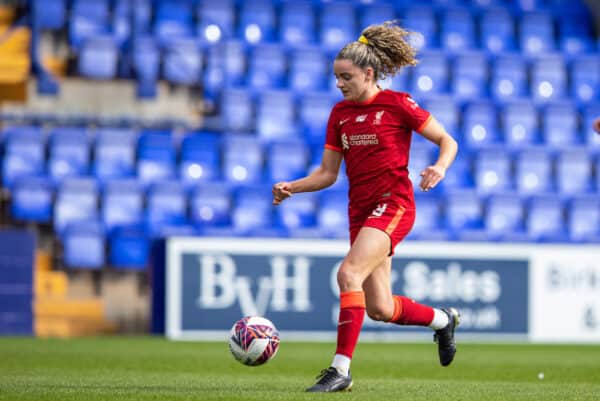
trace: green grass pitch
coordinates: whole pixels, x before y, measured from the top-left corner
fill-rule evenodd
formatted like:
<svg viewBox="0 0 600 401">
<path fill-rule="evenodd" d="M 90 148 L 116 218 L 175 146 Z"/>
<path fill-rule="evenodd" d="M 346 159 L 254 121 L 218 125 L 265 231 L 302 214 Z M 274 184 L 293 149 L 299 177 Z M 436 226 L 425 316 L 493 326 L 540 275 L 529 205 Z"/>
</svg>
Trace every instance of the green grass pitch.
<svg viewBox="0 0 600 401">
<path fill-rule="evenodd" d="M 325 394 L 309 394 L 302 391 L 312 383 L 316 374 L 330 362 L 334 347 L 333 343 L 312 343 L 282 342 L 278 355 L 262 367 L 246 367 L 235 361 L 229 353 L 226 342 L 174 342 L 152 337 L 108 337 L 70 340 L 47 340 L 31 338 L 0 338 L 0 401 L 32 400 L 38 401 L 51 400 L 228 400 L 352 400 L 469 401 L 518 400 L 569 401 L 600 400 L 600 345 L 460 344 L 455 361 L 450 367 L 442 368 L 438 364 L 435 344 L 420 343 L 360 343 L 356 351 L 352 368 L 354 387 L 351 393 Z M 542 381 L 537 377 L 540 372 L 545 373 Z"/>
</svg>

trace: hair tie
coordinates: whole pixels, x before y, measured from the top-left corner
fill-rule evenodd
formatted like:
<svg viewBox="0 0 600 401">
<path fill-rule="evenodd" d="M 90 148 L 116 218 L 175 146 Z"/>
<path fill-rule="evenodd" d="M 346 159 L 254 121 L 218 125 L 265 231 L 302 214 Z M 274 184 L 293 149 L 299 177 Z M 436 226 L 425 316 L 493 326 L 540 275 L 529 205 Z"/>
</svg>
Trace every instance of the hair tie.
<svg viewBox="0 0 600 401">
<path fill-rule="evenodd" d="M 367 38 L 363 35 L 361 35 L 358 39 L 359 42 L 364 44 L 367 45 L 369 44 L 369 42 Z"/>
</svg>

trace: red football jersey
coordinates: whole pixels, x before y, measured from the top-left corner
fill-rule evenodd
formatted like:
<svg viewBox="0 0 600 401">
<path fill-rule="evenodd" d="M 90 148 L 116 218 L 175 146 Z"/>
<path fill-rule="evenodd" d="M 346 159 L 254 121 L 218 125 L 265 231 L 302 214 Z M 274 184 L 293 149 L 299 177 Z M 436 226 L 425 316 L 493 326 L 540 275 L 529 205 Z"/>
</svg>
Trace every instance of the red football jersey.
<svg viewBox="0 0 600 401">
<path fill-rule="evenodd" d="M 372 207 L 373 202 L 390 193 L 398 195 L 406 202 L 405 207 L 414 208 L 414 195 L 408 172 L 409 153 L 412 135 L 412 131 L 421 132 L 431 117 L 430 113 L 422 108 L 406 93 L 389 90 L 379 92 L 366 102 L 342 101 L 335 105 L 329 117 L 325 148 L 343 153 L 350 187 L 349 198 L 351 208 Z"/>
</svg>

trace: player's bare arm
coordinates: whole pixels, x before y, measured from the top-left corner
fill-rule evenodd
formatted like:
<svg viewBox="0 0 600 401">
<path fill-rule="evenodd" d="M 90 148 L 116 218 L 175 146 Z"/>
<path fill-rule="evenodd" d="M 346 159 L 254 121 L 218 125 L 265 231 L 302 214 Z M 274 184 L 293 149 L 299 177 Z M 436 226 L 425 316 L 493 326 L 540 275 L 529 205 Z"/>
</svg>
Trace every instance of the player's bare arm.
<svg viewBox="0 0 600 401">
<path fill-rule="evenodd" d="M 452 163 L 456 156 L 458 148 L 457 142 L 449 135 L 441 124 L 433 117 L 432 117 L 420 134 L 440 147 L 437 161 L 432 165 L 427 167 L 420 173 L 421 179 L 419 186 L 422 191 L 427 191 L 433 188 L 445 177 L 445 173 L 447 169 Z"/>
<path fill-rule="evenodd" d="M 272 189 L 273 197 L 273 205 L 279 205 L 285 199 L 289 197 L 294 193 L 317 191 L 328 187 L 334 184 L 337 179 L 342 159 L 342 153 L 325 149 L 320 166 L 307 176 L 292 182 L 281 182 L 274 184 Z"/>
</svg>

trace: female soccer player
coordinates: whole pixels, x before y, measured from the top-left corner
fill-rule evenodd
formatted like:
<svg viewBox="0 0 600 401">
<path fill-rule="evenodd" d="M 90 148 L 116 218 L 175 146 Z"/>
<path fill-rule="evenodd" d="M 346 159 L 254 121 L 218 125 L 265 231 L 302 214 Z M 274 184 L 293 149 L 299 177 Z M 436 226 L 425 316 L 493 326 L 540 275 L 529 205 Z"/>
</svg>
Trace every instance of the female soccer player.
<svg viewBox="0 0 600 401">
<path fill-rule="evenodd" d="M 371 319 L 403 325 L 429 326 L 434 330 L 441 364 L 445 367 L 452 362 L 455 353 L 454 330 L 459 322 L 459 313 L 454 309 L 435 309 L 391 292 L 391 257 L 397 244 L 409 233 L 415 218 L 415 205 L 413 191 L 407 168 L 412 131 L 416 131 L 440 147 L 437 162 L 421 171 L 420 189 L 425 192 L 436 186 L 444 177 L 457 152 L 457 144 L 436 119 L 420 107 L 408 94 L 379 88 L 377 81 L 398 72 L 402 67 L 416 65 L 415 50 L 406 41 L 408 32 L 391 22 L 367 27 L 357 41 L 347 44 L 337 55 L 333 64 L 337 85 L 344 97 L 331 111 L 327 127 L 325 148 L 321 165 L 306 177 L 290 182 L 279 182 L 272 187 L 273 202 L 276 206 L 294 193 L 316 191 L 331 186 L 336 180 L 342 159 L 346 162 L 349 185 L 349 224 L 351 247 L 336 275 L 340 291 L 340 305 L 336 352 L 330 367 L 322 371 L 316 384 L 306 390 L 310 392 L 331 392 L 349 390 L 353 384 L 349 369 L 364 317 L 365 309 Z"/>
</svg>

